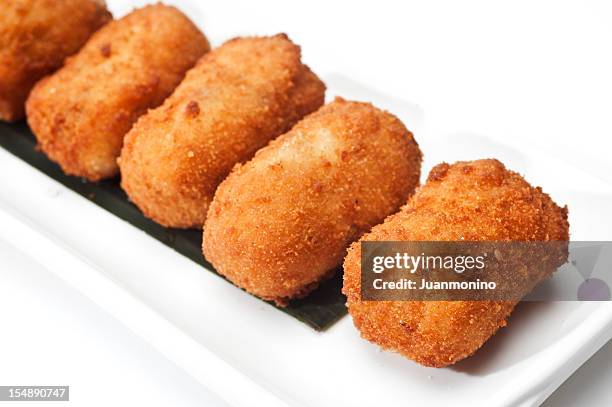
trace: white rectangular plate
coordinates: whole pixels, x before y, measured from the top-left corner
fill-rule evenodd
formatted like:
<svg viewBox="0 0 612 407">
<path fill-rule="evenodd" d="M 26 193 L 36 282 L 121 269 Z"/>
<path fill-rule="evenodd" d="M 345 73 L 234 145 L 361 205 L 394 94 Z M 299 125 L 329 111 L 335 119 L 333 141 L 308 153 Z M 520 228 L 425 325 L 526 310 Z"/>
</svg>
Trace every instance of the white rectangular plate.
<svg viewBox="0 0 612 407">
<path fill-rule="evenodd" d="M 501 330 L 473 357 L 448 369 L 428 369 L 392 353 L 378 351 L 377 347 L 361 339 L 348 316 L 323 333 L 316 332 L 274 308 L 240 290 L 56 182 L 0 148 L 0 236 L 76 287 L 212 390 L 235 406 L 260 405 L 340 406 L 481 404 L 489 406 L 537 405 L 612 336 L 612 303 L 566 302 L 521 304 L 510 318 L 508 327 Z M 612 187 L 596 177 L 534 149 L 501 144 L 484 136 L 471 134 L 429 135 L 423 113 L 416 105 L 373 91 L 333 73 L 324 77 L 329 89 L 328 95 L 370 101 L 398 115 L 414 133 L 425 155 L 423 178 L 437 162 L 494 157 L 525 176 L 529 182 L 541 186 L 559 203 L 569 206 L 572 240 L 609 240 L 612 229 L 609 213 L 612 203 Z"/>
</svg>

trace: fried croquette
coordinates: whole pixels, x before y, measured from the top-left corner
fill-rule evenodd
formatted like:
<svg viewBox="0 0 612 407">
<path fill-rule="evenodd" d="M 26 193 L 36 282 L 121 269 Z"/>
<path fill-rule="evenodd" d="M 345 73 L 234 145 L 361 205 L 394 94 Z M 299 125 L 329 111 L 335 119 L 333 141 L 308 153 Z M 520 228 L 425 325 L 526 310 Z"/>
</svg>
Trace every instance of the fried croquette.
<svg viewBox="0 0 612 407">
<path fill-rule="evenodd" d="M 130 198 L 148 217 L 165 226 L 183 228 L 202 227 L 208 207 L 219 184 L 229 173 L 235 164 L 250 159 L 256 151 L 274 138 L 290 129 L 299 119 L 320 107 L 324 101 L 325 86 L 307 66 L 302 64 L 300 48 L 289 40 L 285 34 L 269 37 L 238 38 L 229 41 L 203 57 L 164 104 L 141 118 L 127 136 L 120 160 L 122 186 Z"/>
<path fill-rule="evenodd" d="M 118 171 L 116 160 L 120 153 L 124 137 L 138 117 L 149 109 L 160 105 L 179 83 L 185 74 L 209 48 L 208 40 L 185 15 L 173 7 L 158 4 L 135 10 L 120 20 L 112 21 L 95 33 L 78 54 L 67 59 L 65 66 L 52 75 L 43 79 L 34 88 L 26 104 L 28 120 L 42 150 L 52 160 L 58 163 L 67 174 L 79 176 L 95 181 L 116 175 Z"/>
<path fill-rule="evenodd" d="M 290 299 L 304 296 L 339 267 L 350 243 L 401 206 L 419 183 L 421 152 L 412 135 L 396 117 L 369 104 L 345 101 L 339 98 L 301 121 L 294 128 L 259 151 L 251 161 L 235 168 L 227 179 L 219 186 L 209 210 L 204 229 L 203 252 L 218 272 L 249 292 L 283 306 Z"/>
<path fill-rule="evenodd" d="M 24 118 L 24 104 L 31 89 L 38 80 L 61 66 L 66 57 L 77 52 L 93 32 L 113 18 L 107 10 L 103 0 L 11 0 L 3 3 L 0 18 L 0 120 L 15 121 Z"/>
<path fill-rule="evenodd" d="M 425 185 L 419 189 L 399 213 L 391 216 L 363 237 L 362 241 L 568 241 L 569 225 L 567 219 L 567 208 L 560 208 L 539 188 L 533 188 L 518 174 L 508 170 L 498 160 L 488 159 L 449 165 L 444 163 L 433 168 Z M 517 301 L 362 301 L 360 296 L 361 276 L 361 244 L 357 242 L 351 246 L 344 263 L 344 294 L 348 297 L 347 305 L 354 322 L 362 337 L 386 349 L 395 351 L 425 366 L 442 367 L 450 365 L 473 354 L 501 327 L 505 324 Z M 548 276 L 561 264 L 557 264 L 544 271 Z"/>
</svg>

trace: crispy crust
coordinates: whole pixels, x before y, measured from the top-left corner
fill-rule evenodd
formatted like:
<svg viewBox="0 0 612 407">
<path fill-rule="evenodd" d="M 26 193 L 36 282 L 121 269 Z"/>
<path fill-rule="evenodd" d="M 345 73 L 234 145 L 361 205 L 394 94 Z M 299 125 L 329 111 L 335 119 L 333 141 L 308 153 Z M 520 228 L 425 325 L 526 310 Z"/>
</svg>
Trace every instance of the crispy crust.
<svg viewBox="0 0 612 407">
<path fill-rule="evenodd" d="M 569 237 L 569 225 L 567 219 L 567 208 L 560 208 L 539 188 L 533 188 L 519 175 L 508 170 L 497 160 L 490 159 L 467 162 L 459 162 L 453 165 L 441 164 L 433 168 L 426 183 L 397 214 L 391 216 L 382 224 L 375 227 L 360 240 L 430 241 L 567 241 Z M 360 269 L 361 245 L 357 242 L 351 246 L 344 263 L 344 283 L 343 292 L 347 295 L 349 311 L 362 337 L 386 349 L 395 351 L 426 366 L 444 367 L 471 355 L 501 327 L 506 325 L 506 319 L 515 306 L 516 302 L 468 301 L 441 302 L 397 301 L 360 301 Z M 543 274 L 551 275 L 555 267 Z"/>
<path fill-rule="evenodd" d="M 65 66 L 54 74 L 40 81 L 33 90 L 27 102 L 28 121 L 43 151 L 68 174 L 81 176 L 93 181 L 114 176 L 119 171 L 115 160 L 119 155 L 124 136 L 137 118 L 150 108 L 159 106 L 178 84 L 184 75 L 209 48 L 206 38 L 187 17 L 175 8 L 159 4 L 138 9 L 121 19 L 109 23 L 93 35 L 77 55 L 67 59 Z"/>
<path fill-rule="evenodd" d="M 420 174 L 421 153 L 412 135 L 396 117 L 365 103 L 349 102 L 337 99 L 301 121 L 290 131 L 260 150 L 250 162 L 235 167 L 231 174 L 218 188 L 209 210 L 204 230 L 203 253 L 218 271 L 237 285 L 258 296 L 284 303 L 290 298 L 304 295 L 341 263 L 349 244 L 400 207 L 417 186 Z"/>
<path fill-rule="evenodd" d="M 0 75 L 0 120 L 15 121 L 24 118 L 24 104 L 31 89 L 40 78 L 60 67 L 66 57 L 76 52 L 87 40 L 93 32 L 113 18 L 102 0 L 12 0 L 3 3 L 0 15 Z"/>
<path fill-rule="evenodd" d="M 209 204 L 219 183 L 227 176 L 235 164 L 250 159 L 257 150 L 288 129 L 305 115 L 323 105 L 325 86 L 300 60 L 300 49 L 283 34 L 270 37 L 238 38 L 231 40 L 202 58 L 172 95 L 164 104 L 139 120 L 127 137 L 120 159 L 122 186 L 132 200 L 146 216 L 165 226 L 186 228 L 203 226 Z"/>
</svg>

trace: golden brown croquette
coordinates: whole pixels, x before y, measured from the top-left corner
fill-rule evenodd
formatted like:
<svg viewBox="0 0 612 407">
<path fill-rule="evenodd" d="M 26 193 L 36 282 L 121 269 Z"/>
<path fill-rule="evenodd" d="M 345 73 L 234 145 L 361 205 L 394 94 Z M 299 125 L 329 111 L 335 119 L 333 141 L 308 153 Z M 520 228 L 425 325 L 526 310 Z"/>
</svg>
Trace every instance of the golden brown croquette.
<svg viewBox="0 0 612 407">
<path fill-rule="evenodd" d="M 518 174 L 508 170 L 498 160 L 489 159 L 469 162 L 459 162 L 453 165 L 441 164 L 433 168 L 425 185 L 419 189 L 399 213 L 389 217 L 384 223 L 373 228 L 371 232 L 363 236 L 362 241 L 565 241 L 569 239 L 569 227 L 566 208 L 560 208 L 539 188 L 533 188 Z M 361 301 L 361 244 L 357 241 L 351 247 L 344 263 L 344 293 L 348 299 L 347 304 L 355 325 L 364 338 L 386 349 L 395 351 L 426 366 L 443 367 L 452 364 L 473 354 L 501 327 L 506 325 L 506 319 L 516 305 L 514 301 Z M 555 264 L 542 274 L 549 275 L 561 264 Z"/>
<path fill-rule="evenodd" d="M 321 106 L 324 100 L 325 85 L 300 60 L 300 49 L 283 34 L 270 37 L 237 38 L 229 41 L 202 58 L 172 95 L 163 105 L 141 118 L 127 136 L 120 160 L 122 186 L 130 198 L 146 215 L 164 226 L 185 228 L 194 227 L 201 228 L 206 216 L 206 212 L 218 185 L 228 174 L 235 164 L 250 159 L 255 152 L 274 138 L 286 131 L 301 118 Z"/>
<path fill-rule="evenodd" d="M 218 272 L 251 293 L 282 305 L 289 299 L 305 295 L 340 265 L 349 244 L 400 207 L 417 186 L 420 174 L 421 153 L 412 135 L 396 117 L 369 104 L 337 99 L 301 121 L 294 128 L 259 151 L 251 161 L 234 169 L 229 177 L 219 186 L 209 210 L 204 230 L 203 252 Z"/>
<path fill-rule="evenodd" d="M 107 10 L 103 0 L 3 0 L 0 15 L 0 120 L 15 121 L 24 118 L 24 105 L 29 92 L 38 80 L 61 66 L 66 57 L 77 52 L 93 32 L 113 18 Z"/>
<path fill-rule="evenodd" d="M 138 9 L 121 19 L 109 23 L 93 35 L 79 53 L 67 60 L 65 66 L 55 73 L 39 82 L 32 91 L 26 106 L 29 124 L 37 138 L 41 149 L 68 174 L 84 177 L 93 181 L 114 176 L 118 171 L 116 160 L 120 152 L 124 136 L 139 116 L 162 103 L 178 84 L 184 75 L 209 48 L 206 38 L 186 16 L 173 7 L 159 4 Z"/>
</svg>

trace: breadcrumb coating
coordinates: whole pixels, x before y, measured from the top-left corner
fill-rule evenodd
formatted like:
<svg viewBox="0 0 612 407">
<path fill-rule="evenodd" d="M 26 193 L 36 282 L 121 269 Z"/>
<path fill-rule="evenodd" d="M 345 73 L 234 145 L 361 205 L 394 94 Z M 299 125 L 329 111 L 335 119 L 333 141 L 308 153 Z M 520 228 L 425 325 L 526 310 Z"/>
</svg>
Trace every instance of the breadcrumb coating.
<svg viewBox="0 0 612 407">
<path fill-rule="evenodd" d="M 507 170 L 501 162 L 492 159 L 458 163 L 451 165 L 444 163 L 433 168 L 425 185 L 420 188 L 399 213 L 391 216 L 363 237 L 361 241 L 566 241 L 569 237 L 569 225 L 567 219 L 567 208 L 560 208 L 539 187 L 533 188 L 517 173 Z M 344 291 L 351 316 L 362 337 L 386 349 L 395 351 L 425 366 L 442 367 L 450 365 L 473 354 L 501 327 L 506 326 L 506 321 L 517 302 L 500 301 L 360 301 L 361 271 L 361 244 L 357 241 L 351 247 L 344 263 Z M 545 271 L 544 275 L 551 275 L 561 264 L 557 264 Z"/>
<path fill-rule="evenodd" d="M 107 10 L 103 0 L 11 0 L 3 1 L 0 17 L 0 120 L 15 121 L 24 118 L 24 105 L 30 90 L 39 79 L 60 67 L 66 57 L 77 52 L 93 32 L 113 18 Z"/>
<path fill-rule="evenodd" d="M 202 58 L 176 90 L 161 107 L 150 112 L 139 121 L 128 135 L 120 159 L 122 186 L 130 198 L 148 217 L 165 226 L 183 228 L 202 228 L 208 207 L 219 184 L 229 173 L 235 164 L 250 159 L 256 151 L 274 138 L 290 129 L 297 121 L 323 104 L 325 85 L 300 60 L 301 50 L 283 34 L 270 37 L 237 38 L 227 42 Z"/>
<path fill-rule="evenodd" d="M 138 117 L 149 109 L 160 105 L 179 83 L 184 75 L 209 48 L 208 40 L 187 17 L 174 7 L 157 4 L 135 10 L 120 20 L 112 21 L 95 33 L 78 54 L 67 59 L 63 68 L 40 81 L 33 90 L 26 104 L 28 120 L 42 150 L 68 174 L 84 177 L 93 181 L 111 177 L 119 173 L 116 160 L 119 155 L 124 137 Z"/>
<path fill-rule="evenodd" d="M 281 136 L 259 151 L 251 161 L 234 169 L 231 174 L 218 188 L 210 208 L 204 229 L 203 250 L 205 256 L 219 272 L 237 285 L 258 296 L 285 305 L 288 299 L 304 296 L 340 265 L 350 243 L 401 206 L 419 183 L 421 152 L 412 135 L 396 117 L 369 104 L 345 101 L 339 98 L 300 121 L 290 132 Z"/>
</svg>

